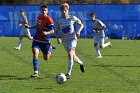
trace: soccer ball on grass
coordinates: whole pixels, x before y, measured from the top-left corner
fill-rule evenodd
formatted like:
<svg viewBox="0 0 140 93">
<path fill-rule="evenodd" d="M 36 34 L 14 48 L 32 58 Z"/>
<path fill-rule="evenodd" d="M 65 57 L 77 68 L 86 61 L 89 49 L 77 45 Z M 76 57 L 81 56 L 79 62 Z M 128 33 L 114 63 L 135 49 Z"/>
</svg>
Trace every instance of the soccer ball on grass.
<svg viewBox="0 0 140 93">
<path fill-rule="evenodd" d="M 67 80 L 67 79 L 64 73 L 58 73 L 57 75 L 56 73 L 55 79 L 58 84 L 62 84 L 66 82 Z"/>
</svg>

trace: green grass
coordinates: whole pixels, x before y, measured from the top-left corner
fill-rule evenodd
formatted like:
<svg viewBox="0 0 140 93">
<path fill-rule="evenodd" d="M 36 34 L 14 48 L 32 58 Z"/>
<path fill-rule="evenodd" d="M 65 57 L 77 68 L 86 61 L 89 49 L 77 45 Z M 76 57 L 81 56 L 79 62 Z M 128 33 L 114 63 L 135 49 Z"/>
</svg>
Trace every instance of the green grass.
<svg viewBox="0 0 140 93">
<path fill-rule="evenodd" d="M 85 65 L 86 70 L 85 73 L 81 73 L 79 69 L 79 65 L 75 63 L 74 62 L 71 78 L 65 83 L 60 85 L 55 82 L 54 77 L 57 73 L 61 72 L 66 73 L 67 69 L 67 55 L 62 45 L 58 44 L 57 44 L 56 39 L 52 39 L 53 45 L 54 43 L 57 47 L 57 49 L 54 49 L 51 58 L 48 62 L 45 62 L 42 57 L 42 53 L 40 51 L 39 60 L 39 75 L 40 77 L 38 79 L 30 78 L 30 76 L 33 72 L 32 61 L 32 56 L 31 45 L 32 41 L 26 40 L 28 39 L 24 37 L 23 44 L 20 51 L 17 51 L 12 48 L 17 45 L 18 41 L 18 37 L 0 37 L 0 93 L 139 93 L 140 91 L 140 83 L 139 85 L 140 79 L 140 41 L 138 40 L 111 40 L 113 47 L 111 48 L 108 47 L 104 49 L 100 49 L 103 56 L 103 58 L 102 59 L 98 59 L 93 46 L 93 39 L 79 39 L 77 47 L 76 52 L 79 58 L 83 60 Z"/>
</svg>

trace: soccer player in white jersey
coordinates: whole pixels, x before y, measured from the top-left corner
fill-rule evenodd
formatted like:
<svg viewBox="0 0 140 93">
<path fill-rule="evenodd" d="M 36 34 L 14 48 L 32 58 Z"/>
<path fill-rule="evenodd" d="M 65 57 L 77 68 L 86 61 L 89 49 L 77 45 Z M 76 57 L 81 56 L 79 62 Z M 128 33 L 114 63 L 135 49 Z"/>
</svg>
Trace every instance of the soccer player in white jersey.
<svg viewBox="0 0 140 93">
<path fill-rule="evenodd" d="M 104 30 L 106 27 L 106 25 L 100 20 L 96 19 L 96 14 L 95 13 L 91 13 L 90 16 L 92 20 L 93 32 L 95 33 L 94 40 L 94 45 L 96 52 L 98 55 L 97 59 L 98 58 L 102 58 L 102 56 L 98 47 L 98 42 L 100 46 L 100 48 L 104 48 L 108 46 L 111 47 L 112 46 L 111 42 L 105 43 L 104 42 L 105 35 Z"/>
<path fill-rule="evenodd" d="M 67 3 L 61 4 L 60 7 L 61 15 L 62 13 L 61 17 L 57 18 L 55 23 L 56 35 L 57 41 L 60 45 L 61 42 L 67 52 L 68 56 L 68 70 L 66 76 L 68 80 L 69 78 L 70 77 L 73 65 L 73 63 L 74 61 L 79 64 L 80 64 L 80 69 L 83 73 L 85 71 L 83 63 L 76 55 L 75 53 L 75 49 L 77 44 L 77 38 L 81 37 L 80 36 L 80 33 L 83 28 L 83 25 L 79 19 L 80 18 L 78 18 L 75 16 L 73 16 L 69 15 L 69 5 Z M 79 27 L 77 31 L 74 30 L 74 25 L 75 23 L 79 24 Z M 62 39 L 60 38 L 58 33 L 60 33 L 57 31 L 61 31 L 60 32 Z"/>
<path fill-rule="evenodd" d="M 20 11 L 20 20 L 18 24 L 18 28 L 19 27 L 21 26 L 22 28 L 21 29 L 20 36 L 18 44 L 18 46 L 14 48 L 17 50 L 20 50 L 22 42 L 23 37 L 26 36 L 27 36 L 29 40 L 32 40 L 34 38 L 32 37 L 31 36 L 28 28 L 25 28 L 25 25 L 29 23 L 28 22 L 26 15 L 25 17 L 25 12 L 22 8 Z"/>
</svg>

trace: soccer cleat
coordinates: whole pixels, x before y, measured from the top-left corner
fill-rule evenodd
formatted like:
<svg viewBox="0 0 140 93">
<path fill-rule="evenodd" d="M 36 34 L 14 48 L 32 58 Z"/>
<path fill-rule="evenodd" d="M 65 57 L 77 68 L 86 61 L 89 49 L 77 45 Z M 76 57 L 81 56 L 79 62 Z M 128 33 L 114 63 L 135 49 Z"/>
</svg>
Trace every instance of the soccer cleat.
<svg viewBox="0 0 140 93">
<path fill-rule="evenodd" d="M 97 58 L 102 58 L 102 56 L 98 56 Z"/>
<path fill-rule="evenodd" d="M 31 77 L 39 77 L 37 73 L 33 73 L 35 74 L 31 75 Z"/>
<path fill-rule="evenodd" d="M 18 47 L 14 47 L 14 49 L 19 50 L 21 49 Z"/>
<path fill-rule="evenodd" d="M 107 42 L 110 44 L 108 45 L 111 49 L 112 46 L 111 42 Z"/>
<path fill-rule="evenodd" d="M 54 45 L 52 45 L 52 49 L 56 49 L 56 46 Z"/>
<path fill-rule="evenodd" d="M 66 75 L 65 73 L 66 78 L 69 79 L 70 77 L 71 76 L 67 73 Z"/>
<path fill-rule="evenodd" d="M 83 63 L 81 66 L 80 64 L 80 68 L 81 72 L 83 72 L 84 74 L 85 70 Z"/>
</svg>

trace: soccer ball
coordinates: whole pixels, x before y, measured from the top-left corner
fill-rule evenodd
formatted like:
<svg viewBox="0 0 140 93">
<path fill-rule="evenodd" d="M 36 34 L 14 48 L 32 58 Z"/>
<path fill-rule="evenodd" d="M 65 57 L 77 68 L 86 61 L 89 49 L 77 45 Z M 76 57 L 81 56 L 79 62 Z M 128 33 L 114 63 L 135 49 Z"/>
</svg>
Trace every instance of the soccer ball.
<svg viewBox="0 0 140 93">
<path fill-rule="evenodd" d="M 67 80 L 67 79 L 64 73 L 58 73 L 57 75 L 56 73 L 55 79 L 58 84 L 62 84 L 66 82 Z"/>
</svg>

